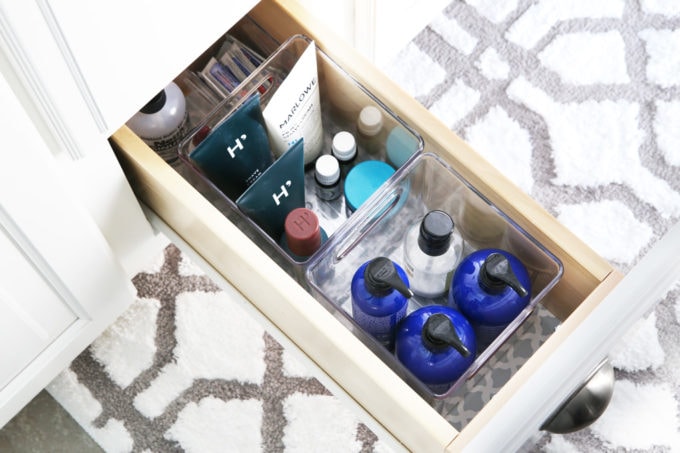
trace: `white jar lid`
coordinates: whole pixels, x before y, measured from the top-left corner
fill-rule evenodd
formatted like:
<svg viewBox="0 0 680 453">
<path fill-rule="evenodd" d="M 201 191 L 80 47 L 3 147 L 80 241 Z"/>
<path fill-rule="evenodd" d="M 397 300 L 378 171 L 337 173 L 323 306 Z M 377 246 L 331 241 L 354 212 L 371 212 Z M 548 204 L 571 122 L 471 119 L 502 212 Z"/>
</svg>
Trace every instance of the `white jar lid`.
<svg viewBox="0 0 680 453">
<path fill-rule="evenodd" d="M 356 142 L 354 136 L 350 133 L 346 131 L 342 131 L 335 134 L 332 141 L 332 153 L 339 161 L 346 161 L 352 159 L 356 153 Z"/>
<path fill-rule="evenodd" d="M 360 133 L 367 136 L 373 136 L 379 133 L 383 125 L 383 118 L 379 109 L 374 106 L 366 106 L 360 111 L 357 122 L 357 126 Z"/>
<path fill-rule="evenodd" d="M 318 182 L 324 185 L 334 185 L 339 179 L 340 173 L 338 160 L 333 155 L 325 154 L 316 159 L 315 166 L 315 176 Z"/>
</svg>

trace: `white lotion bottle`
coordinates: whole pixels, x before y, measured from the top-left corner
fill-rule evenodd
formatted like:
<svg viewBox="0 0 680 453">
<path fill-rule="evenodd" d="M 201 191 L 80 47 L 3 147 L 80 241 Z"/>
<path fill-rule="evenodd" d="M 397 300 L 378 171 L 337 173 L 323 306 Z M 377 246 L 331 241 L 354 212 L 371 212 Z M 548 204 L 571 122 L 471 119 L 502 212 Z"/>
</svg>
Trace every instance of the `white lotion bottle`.
<svg viewBox="0 0 680 453">
<path fill-rule="evenodd" d="M 177 147 L 188 131 L 188 117 L 185 97 L 178 85 L 172 82 L 155 96 L 125 124 L 134 132 L 148 145 L 153 149 L 167 162 L 172 164 L 178 161 Z"/>
<path fill-rule="evenodd" d="M 305 167 L 314 163 L 316 159 L 321 153 L 323 145 L 323 130 L 317 62 L 316 45 L 312 40 L 282 81 L 262 111 L 269 132 L 273 154 L 278 158 L 289 149 L 296 141 L 302 138 L 304 150 L 304 163 Z"/>
</svg>

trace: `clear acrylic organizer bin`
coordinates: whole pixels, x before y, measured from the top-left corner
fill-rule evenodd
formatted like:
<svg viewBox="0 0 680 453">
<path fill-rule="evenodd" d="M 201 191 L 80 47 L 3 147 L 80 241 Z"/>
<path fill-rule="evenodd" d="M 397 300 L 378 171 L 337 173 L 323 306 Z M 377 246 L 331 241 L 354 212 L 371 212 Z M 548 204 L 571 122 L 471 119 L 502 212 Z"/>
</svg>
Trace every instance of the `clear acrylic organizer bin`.
<svg viewBox="0 0 680 453">
<path fill-rule="evenodd" d="M 178 170 L 190 182 L 263 250 L 292 276 L 305 286 L 304 271 L 307 264 L 324 249 L 325 245 L 304 262 L 294 260 L 280 246 L 277 238 L 272 238 L 239 208 L 234 200 L 219 190 L 216 186 L 190 158 L 191 152 L 205 136 L 233 114 L 243 103 L 256 93 L 260 94 L 262 110 L 303 53 L 312 42 L 307 36 L 295 35 L 282 44 L 233 92 L 208 113 L 183 140 L 178 151 L 183 168 Z M 406 143 L 412 155 L 405 163 L 423 151 L 423 140 L 414 130 L 398 117 L 384 104 L 354 79 L 321 50 L 317 48 L 316 53 L 323 127 L 323 141 L 322 154 L 330 154 L 332 136 L 343 129 L 357 135 L 357 118 L 361 109 L 369 105 L 378 108 L 383 117 L 383 127 L 377 152 L 369 153 L 357 139 L 358 161 L 369 159 L 387 161 L 385 147 L 390 131 L 398 134 L 402 144 Z M 305 206 L 317 214 L 321 226 L 331 239 L 336 230 L 347 222 L 348 216 L 343 195 L 329 203 L 316 197 L 313 165 L 305 170 Z"/>
<path fill-rule="evenodd" d="M 415 157 L 400 169 L 387 184 L 344 224 L 329 241 L 323 251 L 314 257 L 307 267 L 306 275 L 312 295 L 338 318 L 344 325 L 425 399 L 432 403 L 452 395 L 485 364 L 531 313 L 539 302 L 554 286 L 562 275 L 563 269 L 558 259 L 481 195 L 443 160 L 435 154 L 424 152 Z M 403 266 L 403 236 L 410 226 L 421 219 L 428 212 L 435 209 L 445 211 L 451 216 L 465 241 L 464 255 L 481 248 L 499 248 L 513 253 L 529 270 L 532 286 L 530 303 L 487 348 L 479 353 L 472 364 L 456 382 L 443 394 L 434 393 L 399 362 L 393 354 L 359 326 L 352 318 L 350 288 L 352 276 L 362 263 L 378 256 L 385 256 Z M 422 300 L 416 296 L 410 299 L 407 314 L 424 305 L 435 303 L 446 304 L 446 296 L 438 300 Z"/>
</svg>

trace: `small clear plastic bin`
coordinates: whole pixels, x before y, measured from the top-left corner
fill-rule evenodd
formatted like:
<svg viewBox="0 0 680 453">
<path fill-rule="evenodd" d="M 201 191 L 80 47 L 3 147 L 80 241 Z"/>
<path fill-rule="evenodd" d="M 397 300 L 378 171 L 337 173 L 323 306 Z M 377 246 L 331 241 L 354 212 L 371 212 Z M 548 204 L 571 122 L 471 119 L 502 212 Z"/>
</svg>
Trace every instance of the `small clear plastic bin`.
<svg viewBox="0 0 680 453">
<path fill-rule="evenodd" d="M 272 54 L 233 92 L 216 106 L 196 125 L 179 146 L 179 157 L 188 171 L 180 170 L 186 178 L 284 269 L 301 283 L 305 284 L 304 269 L 309 262 L 323 250 L 324 246 L 303 262 L 294 260 L 279 245 L 279 238 L 270 237 L 263 229 L 239 209 L 235 200 L 220 191 L 204 173 L 190 158 L 191 153 L 205 136 L 233 114 L 244 102 L 256 93 L 260 94 L 261 108 L 265 108 L 272 96 L 290 72 L 299 58 L 312 42 L 307 36 L 294 35 L 285 42 Z M 370 159 L 388 162 L 385 147 L 391 133 L 396 133 L 409 148 L 411 156 L 406 163 L 422 152 L 423 139 L 383 103 L 335 63 L 321 50 L 317 48 L 316 53 L 323 127 L 323 141 L 322 154 L 330 154 L 332 137 L 338 132 L 344 130 L 358 136 L 357 119 L 362 107 L 371 106 L 378 108 L 383 118 L 383 126 L 377 149 L 373 146 L 371 152 L 357 139 L 358 161 Z M 317 214 L 321 226 L 331 238 L 336 230 L 346 223 L 348 219 L 343 196 L 330 202 L 317 199 L 312 165 L 305 168 L 305 206 Z"/>
<path fill-rule="evenodd" d="M 384 362 L 427 400 L 431 402 L 451 396 L 486 363 L 503 343 L 511 339 L 513 333 L 531 313 L 539 302 L 557 283 L 563 272 L 562 264 L 555 256 L 481 195 L 437 154 L 426 152 L 420 154 L 403 166 L 383 188 L 376 194 L 338 230 L 321 253 L 315 256 L 307 267 L 306 274 L 311 293 Z M 350 286 L 352 276 L 362 263 L 378 256 L 386 256 L 403 266 L 403 236 L 410 226 L 417 222 L 428 212 L 435 209 L 445 211 L 451 216 L 466 242 L 463 256 L 481 248 L 498 248 L 511 252 L 520 259 L 530 272 L 532 287 L 530 303 L 489 346 L 478 354 L 474 362 L 444 394 L 436 394 L 404 367 L 392 353 L 352 320 Z M 439 300 L 423 300 L 416 297 L 410 299 L 407 313 L 431 303 L 447 304 L 445 295 Z"/>
</svg>

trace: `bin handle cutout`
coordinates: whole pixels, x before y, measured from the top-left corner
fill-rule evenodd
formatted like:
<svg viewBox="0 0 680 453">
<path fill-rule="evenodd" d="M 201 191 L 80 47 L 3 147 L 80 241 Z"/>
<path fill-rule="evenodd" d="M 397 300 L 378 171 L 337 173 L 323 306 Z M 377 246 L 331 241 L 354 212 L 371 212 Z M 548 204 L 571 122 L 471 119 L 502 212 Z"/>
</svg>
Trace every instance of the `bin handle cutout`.
<svg viewBox="0 0 680 453">
<path fill-rule="evenodd" d="M 356 229 L 359 230 L 357 234 L 349 237 L 345 242 L 350 242 L 345 246 L 344 244 L 339 247 L 339 252 L 337 252 L 334 258 L 336 263 L 345 258 L 371 230 L 394 209 L 399 203 L 404 191 L 403 187 L 397 187 L 395 190 L 367 210 L 364 214 L 365 218 Z"/>
</svg>

